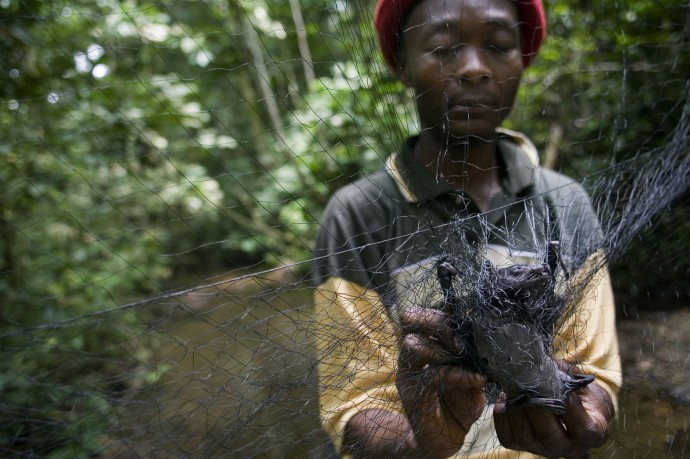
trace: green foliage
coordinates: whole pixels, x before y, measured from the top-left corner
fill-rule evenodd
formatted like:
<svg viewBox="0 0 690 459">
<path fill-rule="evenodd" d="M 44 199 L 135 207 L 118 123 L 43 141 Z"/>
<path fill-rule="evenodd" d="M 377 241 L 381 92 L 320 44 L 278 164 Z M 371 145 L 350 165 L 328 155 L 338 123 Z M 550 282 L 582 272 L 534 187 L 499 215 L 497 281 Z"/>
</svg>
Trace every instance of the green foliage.
<svg viewBox="0 0 690 459">
<path fill-rule="evenodd" d="M 84 337 L 59 333 L 44 341 L 40 338 L 3 340 L 3 362 L 0 373 L 0 389 L 3 401 L 3 423 L 0 430 L 0 444 L 4 450 L 31 456 L 58 457 L 82 457 L 101 449 L 100 442 L 110 422 L 108 417 L 113 409 L 105 388 L 95 375 L 94 361 L 99 361 L 104 357 L 83 355 L 86 340 L 94 338 L 86 332 Z M 81 355 L 83 357 L 66 360 L 65 356 Z"/>
<path fill-rule="evenodd" d="M 612 163 L 666 143 L 669 135 L 678 122 L 687 92 L 690 73 L 690 13 L 687 2 L 677 0 L 661 3 L 625 0 L 613 2 L 551 2 L 547 4 L 548 37 L 536 61 L 527 72 L 517 106 L 510 120 L 511 127 L 528 132 L 543 153 L 550 142 L 557 142 L 557 160 L 551 165 L 579 180 L 611 167 Z M 628 256 L 612 268 L 618 296 L 629 298 L 649 294 L 665 297 L 690 293 L 684 285 L 687 267 L 672 244 L 663 244 L 669 237 L 670 222 L 686 221 L 687 204 L 680 203 L 665 212 L 657 228 L 652 221 L 649 230 L 629 247 Z M 647 263 L 631 263 L 630 260 L 654 260 L 652 267 Z M 559 127 L 563 133 L 562 139 L 552 135 Z M 681 236 L 677 244 L 687 245 L 686 237 Z M 676 226 L 674 234 L 685 234 Z M 592 183 L 592 179 L 583 181 L 586 187 Z"/>
<path fill-rule="evenodd" d="M 291 2 L 255 1 L 154 2 L 148 0 L 50 1 L 0 1 L 0 181 L 4 186 L 0 201 L 0 393 L 4 415 L 0 428 L 0 450 L 52 457 L 85 457 L 100 450 L 110 431 L 118 402 L 127 388 L 154 383 L 167 368 L 149 363 L 155 336 L 143 329 L 152 312 L 120 310 L 122 304 L 162 292 L 175 269 L 204 267 L 221 262 L 240 264 L 259 261 L 283 263 L 307 260 L 322 208 L 335 189 L 382 166 L 385 158 L 416 127 L 412 99 L 385 69 L 377 52 L 371 25 L 372 1 L 313 1 L 300 8 L 305 30 L 297 26 Z M 565 2 L 548 2 L 549 38 L 527 75 L 509 126 L 526 132 L 543 148 L 554 125 L 564 129 L 556 167 L 579 179 L 639 149 L 661 144 L 677 120 L 690 66 L 688 2 Z M 638 276 L 655 283 L 679 266 L 683 274 L 687 267 L 665 251 L 688 245 L 685 237 L 666 246 L 634 245 L 634 252 L 668 262 L 656 278 L 632 269 L 630 286 Z M 682 204 L 659 223 L 662 231 L 685 219 L 686 205 Z M 305 43 L 311 56 L 302 55 Z"/>
<path fill-rule="evenodd" d="M 385 129 L 374 121 L 380 119 L 404 120 L 410 115 L 400 96 L 392 91 L 399 88 L 377 74 L 370 74 L 361 63 L 348 62 L 333 66 L 331 77 L 321 77 L 304 99 L 304 108 L 292 111 L 286 135 L 290 140 L 289 150 L 280 142 L 274 143 L 260 159 L 274 182 L 273 186 L 258 188 L 249 191 L 261 204 L 273 226 L 284 229 L 284 238 L 273 241 L 263 241 L 263 248 L 280 251 L 284 242 L 295 247 L 291 253 L 292 259 L 300 261 L 309 256 L 309 250 L 317 229 L 321 211 L 335 190 L 381 167 L 385 159 L 405 135 L 407 126 L 400 122 L 394 125 L 394 129 Z M 386 97 L 380 97 L 386 91 Z"/>
<path fill-rule="evenodd" d="M 619 159 L 636 152 L 640 147 L 649 148 L 662 144 L 679 119 L 690 69 L 688 2 L 674 1 L 659 4 L 627 0 L 614 2 L 552 2 L 547 5 L 548 36 L 539 56 L 527 73 L 520 98 L 511 121 L 513 126 L 527 131 L 542 146 L 550 140 L 547 135 L 555 124 L 564 130 L 563 142 L 559 145 L 558 167 L 576 177 L 582 177 L 606 165 L 613 154 Z"/>
<path fill-rule="evenodd" d="M 0 449 L 48 457 L 85 457 L 99 450 L 110 425 L 119 394 L 124 388 L 156 380 L 156 372 L 122 382 L 115 375 L 146 367 L 153 341 L 142 334 L 146 314 L 137 317 L 118 310 L 118 306 L 134 299 L 161 292 L 172 271 L 174 255 L 188 250 L 189 236 L 219 221 L 223 192 L 198 161 L 201 151 L 185 147 L 195 140 L 188 133 L 199 125 L 201 108 L 195 103 L 193 89 L 154 63 L 156 55 L 146 56 L 145 39 L 120 26 L 123 16 L 117 3 L 73 3 L 68 4 L 10 3 L 2 13 L 7 46 L 3 46 L 3 74 L 9 76 L 2 90 L 3 104 L 0 120 L 4 137 L 0 150 L 0 178 L 5 186 L 0 201 L 1 320 L 0 385 L 3 416 L 0 426 Z M 150 9 L 151 18 L 140 12 L 137 20 L 153 24 L 167 20 L 167 16 Z M 134 80 L 127 61 L 141 66 Z M 88 315 L 111 309 L 94 323 Z"/>
</svg>

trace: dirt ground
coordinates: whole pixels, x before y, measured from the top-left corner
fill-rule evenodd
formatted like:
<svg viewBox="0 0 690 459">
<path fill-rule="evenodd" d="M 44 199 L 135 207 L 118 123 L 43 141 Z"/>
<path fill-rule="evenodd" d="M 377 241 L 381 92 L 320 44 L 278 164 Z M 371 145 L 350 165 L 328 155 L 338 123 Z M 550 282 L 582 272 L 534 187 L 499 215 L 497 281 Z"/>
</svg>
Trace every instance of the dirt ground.
<svg viewBox="0 0 690 459">
<path fill-rule="evenodd" d="M 624 388 L 620 396 L 617 423 L 613 432 L 613 441 L 592 457 L 660 457 L 679 458 L 690 457 L 690 307 L 682 306 L 674 310 L 655 310 L 637 313 L 628 317 L 619 315 L 618 327 L 624 382 Z"/>
<path fill-rule="evenodd" d="M 690 405 L 690 383 L 688 378 L 690 371 L 690 306 L 674 311 L 656 311 L 640 313 L 638 317 L 619 319 L 618 326 L 622 360 L 625 380 L 636 389 L 646 393 L 655 394 L 659 397 L 672 399 L 677 403 Z"/>
<path fill-rule="evenodd" d="M 233 295 L 206 295 L 200 291 L 188 298 L 188 316 L 182 316 L 170 323 L 169 333 L 176 338 L 162 356 L 177 363 L 177 371 L 170 371 L 169 380 L 156 397 L 154 423 L 140 419 L 133 422 L 143 439 L 139 446 L 147 445 L 158 457 L 165 451 L 178 451 L 179 444 L 159 443 L 172 432 L 197 443 L 189 448 L 200 456 L 210 457 L 216 443 L 230 449 L 248 442 L 254 449 L 260 444 L 266 449 L 266 457 L 327 457 L 325 438 L 317 423 L 317 405 L 306 403 L 316 383 L 314 372 L 305 366 L 308 362 L 300 346 L 308 337 L 289 332 L 295 324 L 311 320 L 293 306 L 311 302 L 311 291 L 289 288 L 283 294 L 268 298 L 249 305 L 233 302 Z M 645 308 L 644 312 L 625 311 L 617 316 L 624 384 L 618 403 L 617 420 L 612 429 L 610 441 L 603 447 L 591 452 L 590 458 L 690 458 L 690 302 L 663 308 Z M 253 408 L 253 397 L 263 400 L 275 400 L 260 411 L 251 426 L 238 426 L 239 432 L 256 432 L 237 444 L 228 438 L 227 412 Z M 275 279 L 270 275 L 245 279 L 233 273 L 234 277 L 242 280 L 223 287 L 242 298 L 255 297 L 254 292 L 270 286 L 290 283 L 283 278 Z M 272 374 L 291 375 L 310 375 L 307 382 L 301 376 L 294 379 L 298 384 L 288 391 L 273 393 L 274 387 L 249 383 L 270 381 Z M 284 425 L 286 419 L 295 433 L 278 438 L 266 434 L 265 425 Z M 234 345 L 242 342 L 263 344 L 257 349 Z M 190 406 L 194 407 L 194 416 L 179 416 Z M 256 326 L 248 326 L 246 321 L 237 319 L 246 315 Z M 284 367 L 291 358 L 296 366 Z M 257 393 L 239 393 L 240 388 Z M 160 430 L 170 430 L 162 438 Z M 243 402 L 233 404 L 233 397 Z M 134 433 L 131 442 L 139 441 Z M 286 314 L 275 314 L 284 308 Z M 196 375 L 205 375 L 202 381 Z"/>
</svg>

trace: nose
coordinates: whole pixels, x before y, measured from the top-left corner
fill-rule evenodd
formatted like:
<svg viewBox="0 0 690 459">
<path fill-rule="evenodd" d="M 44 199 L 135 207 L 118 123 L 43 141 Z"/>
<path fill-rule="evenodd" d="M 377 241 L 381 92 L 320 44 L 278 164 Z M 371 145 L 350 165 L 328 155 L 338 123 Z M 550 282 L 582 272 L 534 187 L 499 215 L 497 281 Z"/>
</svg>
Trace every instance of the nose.
<svg viewBox="0 0 690 459">
<path fill-rule="evenodd" d="M 477 47 L 467 45 L 457 52 L 456 59 L 456 67 L 455 71 L 457 78 L 463 81 L 479 82 L 491 78 L 491 69 L 486 61 L 487 56 L 485 52 Z"/>
</svg>

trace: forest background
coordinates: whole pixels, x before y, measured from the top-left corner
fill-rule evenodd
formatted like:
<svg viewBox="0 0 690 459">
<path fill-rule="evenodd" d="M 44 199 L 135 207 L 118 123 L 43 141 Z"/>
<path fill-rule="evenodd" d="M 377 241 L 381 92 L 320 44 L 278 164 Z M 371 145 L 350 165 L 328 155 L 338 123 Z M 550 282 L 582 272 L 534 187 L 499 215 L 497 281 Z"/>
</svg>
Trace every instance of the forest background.
<svg viewBox="0 0 690 459">
<path fill-rule="evenodd" d="M 89 321 L 88 317 L 170 291 L 188 273 L 248 267 L 290 266 L 300 277 L 308 272 L 311 246 L 323 206 L 335 189 L 378 167 L 414 126 L 409 94 L 389 75 L 377 52 L 371 24 L 374 0 L 192 1 L 72 1 L 0 0 L 0 340 L 0 410 L 9 413 L 0 425 L 0 445 L 6 450 L 34 448 L 56 457 L 96 451 L 114 405 L 113 387 L 123 359 L 144 366 L 157 341 L 144 334 L 148 310 L 127 309 L 119 322 Z M 536 62 L 529 68 L 509 127 L 526 132 L 539 147 L 545 164 L 584 182 L 595 171 L 665 143 L 681 115 L 690 69 L 690 17 L 687 2 L 583 1 L 547 0 L 548 38 Z M 611 268 L 622 315 L 687 299 L 690 268 L 690 202 L 686 194 L 650 224 Z M 140 384 L 154 384 L 161 369 L 147 367 Z M 145 338 L 135 346 L 123 345 L 140 331 Z"/>
</svg>

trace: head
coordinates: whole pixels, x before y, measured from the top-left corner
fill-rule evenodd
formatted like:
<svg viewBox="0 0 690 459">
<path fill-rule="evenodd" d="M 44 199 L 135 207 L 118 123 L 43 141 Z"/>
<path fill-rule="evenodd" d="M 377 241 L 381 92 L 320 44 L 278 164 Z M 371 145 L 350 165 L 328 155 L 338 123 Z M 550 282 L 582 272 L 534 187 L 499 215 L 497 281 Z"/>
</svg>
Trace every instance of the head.
<svg viewBox="0 0 690 459">
<path fill-rule="evenodd" d="M 452 137 L 491 137 L 511 110 L 524 68 L 531 62 L 545 35 L 544 11 L 540 0 L 379 0 L 375 17 L 376 26 L 385 59 L 404 84 L 414 90 L 422 130 Z"/>
<path fill-rule="evenodd" d="M 375 27 L 377 31 L 381 50 L 388 65 L 397 73 L 399 66 L 398 57 L 402 47 L 403 33 L 403 23 L 410 11 L 425 0 L 378 0 L 374 16 Z M 517 9 L 520 22 L 520 36 L 522 55 L 524 67 L 529 66 L 546 36 L 546 24 L 544 8 L 541 0 L 512 0 Z"/>
</svg>

